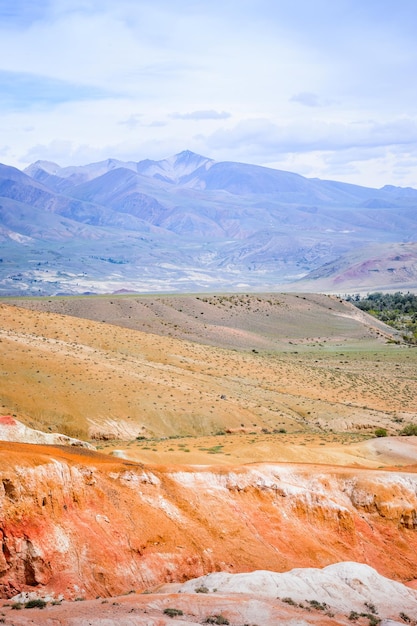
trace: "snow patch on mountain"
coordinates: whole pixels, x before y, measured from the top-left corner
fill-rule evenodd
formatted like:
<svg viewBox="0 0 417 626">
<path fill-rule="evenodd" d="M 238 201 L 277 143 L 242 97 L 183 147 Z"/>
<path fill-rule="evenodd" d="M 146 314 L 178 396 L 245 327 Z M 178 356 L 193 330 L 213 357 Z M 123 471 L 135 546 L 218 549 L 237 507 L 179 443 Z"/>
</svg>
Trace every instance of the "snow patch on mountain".
<svg viewBox="0 0 417 626">
<path fill-rule="evenodd" d="M 175 183 L 179 183 L 184 177 L 188 177 L 201 167 L 208 169 L 216 162 L 214 160 L 204 157 L 187 150 L 183 152 L 159 161 L 146 160 L 138 163 L 137 170 L 140 174 L 162 179 L 168 182 Z"/>
</svg>

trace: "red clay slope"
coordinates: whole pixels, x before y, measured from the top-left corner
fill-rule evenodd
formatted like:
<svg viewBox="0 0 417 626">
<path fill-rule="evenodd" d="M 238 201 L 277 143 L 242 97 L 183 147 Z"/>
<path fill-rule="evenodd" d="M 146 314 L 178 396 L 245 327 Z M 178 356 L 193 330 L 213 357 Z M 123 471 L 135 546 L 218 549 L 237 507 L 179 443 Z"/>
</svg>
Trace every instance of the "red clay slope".
<svg viewBox="0 0 417 626">
<path fill-rule="evenodd" d="M 24 444 L 0 443 L 0 536 L 3 544 L 0 556 L 0 594 L 10 598 L 22 590 L 63 595 L 68 598 L 118 595 L 133 589 L 141 590 L 162 582 L 181 581 L 213 571 L 243 572 L 258 569 L 285 571 L 295 567 L 323 566 L 340 561 L 356 561 L 369 564 L 385 576 L 404 581 L 417 578 L 417 474 L 410 472 L 393 472 L 312 465 L 260 464 L 237 467 L 147 467 L 80 449 Z"/>
</svg>

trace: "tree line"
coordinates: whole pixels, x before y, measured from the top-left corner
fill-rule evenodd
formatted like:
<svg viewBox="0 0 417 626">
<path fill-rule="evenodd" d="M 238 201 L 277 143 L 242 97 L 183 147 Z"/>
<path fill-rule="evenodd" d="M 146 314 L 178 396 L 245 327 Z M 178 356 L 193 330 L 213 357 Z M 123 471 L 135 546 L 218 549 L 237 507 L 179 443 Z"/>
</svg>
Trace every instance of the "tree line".
<svg viewBox="0 0 417 626">
<path fill-rule="evenodd" d="M 346 300 L 350 302 L 360 309 L 370 314 L 401 332 L 404 341 L 413 344 L 417 344 L 417 295 L 409 292 L 405 293 L 401 292 L 390 293 L 374 292 L 361 297 L 359 294 L 352 296 L 346 296 Z"/>
</svg>

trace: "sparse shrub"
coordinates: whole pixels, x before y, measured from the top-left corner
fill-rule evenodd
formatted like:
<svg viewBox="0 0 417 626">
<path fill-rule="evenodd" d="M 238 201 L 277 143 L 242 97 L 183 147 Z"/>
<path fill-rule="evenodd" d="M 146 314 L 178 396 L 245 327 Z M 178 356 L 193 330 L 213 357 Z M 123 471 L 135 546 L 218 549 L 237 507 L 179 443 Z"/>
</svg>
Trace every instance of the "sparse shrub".
<svg viewBox="0 0 417 626">
<path fill-rule="evenodd" d="M 386 437 L 387 435 L 387 430 L 384 428 L 377 428 L 375 431 L 375 436 L 378 437 Z"/>
<path fill-rule="evenodd" d="M 209 593 L 209 589 L 204 585 L 198 586 L 195 590 L 196 593 Z"/>
<path fill-rule="evenodd" d="M 14 602 L 13 604 L 12 602 L 11 608 L 14 610 L 21 610 L 23 608 L 23 604 L 19 602 Z"/>
<path fill-rule="evenodd" d="M 321 603 L 316 600 L 310 600 L 308 601 L 311 607 L 317 609 L 315 610 L 320 610 L 324 611 L 328 609 L 329 608 L 327 604 L 325 603 Z"/>
<path fill-rule="evenodd" d="M 170 616 L 171 618 L 177 616 L 181 616 L 183 615 L 183 611 L 179 609 L 173 608 L 167 608 L 162 612 L 166 615 Z"/>
<path fill-rule="evenodd" d="M 408 615 L 403 612 L 400 612 L 399 616 L 403 621 L 407 623 L 411 623 L 411 619 Z"/>
<path fill-rule="evenodd" d="M 37 599 L 33 599 L 28 601 L 24 605 L 26 609 L 33 608 L 38 608 L 42 609 L 48 604 L 45 600 L 38 598 Z"/>
<path fill-rule="evenodd" d="M 214 446 L 213 446 L 210 448 L 199 448 L 199 450 L 208 452 L 210 454 L 217 454 L 222 452 L 222 448 L 225 446 L 218 444 L 220 445 Z"/>
<path fill-rule="evenodd" d="M 348 618 L 350 621 L 356 621 L 360 616 L 360 614 L 355 611 L 352 610 L 349 615 Z"/>
<path fill-rule="evenodd" d="M 378 613 L 376 606 L 373 603 L 367 602 L 364 603 L 367 608 L 368 608 L 371 613 L 376 614 Z"/>
<path fill-rule="evenodd" d="M 218 614 L 220 615 L 216 615 L 207 617 L 204 623 L 210 624 L 223 625 L 229 625 L 230 623 L 228 619 L 223 616 L 224 615 Z"/>
<path fill-rule="evenodd" d="M 401 430 L 399 434 L 403 436 L 416 436 L 417 434 L 417 424 L 413 424 L 411 423 L 409 424 L 408 424 Z"/>
<path fill-rule="evenodd" d="M 292 598 L 288 597 L 284 597 L 283 599 L 282 597 L 282 602 L 286 603 L 292 606 L 296 606 L 296 603 Z"/>
</svg>

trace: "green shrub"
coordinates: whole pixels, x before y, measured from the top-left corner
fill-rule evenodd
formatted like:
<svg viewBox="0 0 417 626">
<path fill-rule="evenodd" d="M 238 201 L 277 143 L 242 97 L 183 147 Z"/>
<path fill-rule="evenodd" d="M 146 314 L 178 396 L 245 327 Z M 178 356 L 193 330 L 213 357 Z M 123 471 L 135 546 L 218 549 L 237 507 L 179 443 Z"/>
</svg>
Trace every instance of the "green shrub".
<svg viewBox="0 0 417 626">
<path fill-rule="evenodd" d="M 409 423 L 411 424 L 408 424 L 401 430 L 399 434 L 403 436 L 410 436 L 417 435 L 417 425 L 415 424 Z"/>
<path fill-rule="evenodd" d="M 181 616 L 183 615 L 183 611 L 179 609 L 173 608 L 167 608 L 162 612 L 166 615 L 171 616 L 169 617 Z"/>
<path fill-rule="evenodd" d="M 367 608 L 368 608 L 371 613 L 376 614 L 378 613 L 376 606 L 373 603 L 367 602 L 364 603 Z"/>
<path fill-rule="evenodd" d="M 209 616 L 205 621 L 205 623 L 209 624 L 224 625 L 229 625 L 230 623 L 223 615 L 219 614 L 220 615 Z"/>
<path fill-rule="evenodd" d="M 34 599 L 27 601 L 24 605 L 26 609 L 33 608 L 38 608 L 43 609 L 47 604 L 48 603 L 44 600 L 39 598 L 38 599 Z"/>
<path fill-rule="evenodd" d="M 311 607 L 317 610 L 321 610 L 324 611 L 329 608 L 327 604 L 325 603 L 321 603 L 316 600 L 310 600 L 308 601 Z"/>
<path fill-rule="evenodd" d="M 377 428 L 375 431 L 375 436 L 378 437 L 386 437 L 387 435 L 387 430 L 384 428 Z"/>
</svg>

